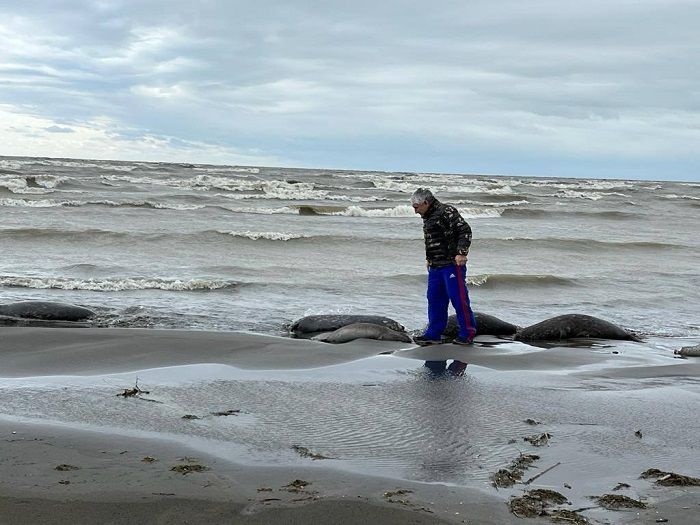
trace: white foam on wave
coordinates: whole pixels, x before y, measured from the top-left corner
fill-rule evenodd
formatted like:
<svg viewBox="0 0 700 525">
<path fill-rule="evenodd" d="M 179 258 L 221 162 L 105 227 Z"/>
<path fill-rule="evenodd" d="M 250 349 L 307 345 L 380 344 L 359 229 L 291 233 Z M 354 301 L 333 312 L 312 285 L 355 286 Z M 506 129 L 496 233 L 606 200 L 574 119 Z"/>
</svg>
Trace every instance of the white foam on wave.
<svg viewBox="0 0 700 525">
<path fill-rule="evenodd" d="M 239 283 L 223 280 L 193 279 L 182 280 L 178 279 L 136 278 L 88 279 L 76 279 L 55 277 L 38 277 L 0 276 L 0 286 L 40 289 L 83 290 L 92 291 L 121 291 L 144 290 L 187 291 L 202 291 L 222 289 L 234 287 Z"/>
<path fill-rule="evenodd" d="M 200 205 L 176 203 L 166 203 L 151 201 L 126 201 L 122 202 L 107 200 L 81 201 L 71 200 L 39 199 L 32 200 L 24 199 L 19 199 L 5 198 L 0 200 L 0 206 L 15 207 L 35 207 L 39 208 L 52 207 L 77 207 L 89 205 L 102 205 L 112 207 L 139 207 L 159 209 L 188 210 L 203 209 L 205 205 Z"/>
<path fill-rule="evenodd" d="M 71 179 L 66 177 L 47 175 L 0 175 L 0 187 L 4 187 L 13 193 L 20 194 L 45 194 L 50 193 L 60 184 Z M 39 187 L 29 186 L 30 182 L 34 183 Z"/>
<path fill-rule="evenodd" d="M 216 166 L 216 171 L 224 172 L 241 173 L 260 174 L 260 169 L 256 167 L 230 166 Z M 195 167 L 196 170 L 211 170 L 211 168 L 207 167 Z"/>
<path fill-rule="evenodd" d="M 633 187 L 633 183 L 625 181 L 580 180 L 566 180 L 558 179 L 554 180 L 550 179 L 532 179 L 521 181 L 521 184 L 528 186 L 549 188 L 565 190 L 580 190 L 587 191 L 596 190 L 609 190 L 618 189 L 627 190 Z"/>
<path fill-rule="evenodd" d="M 300 208 L 308 209 L 310 215 L 342 216 L 351 217 L 384 218 L 402 218 L 417 217 L 412 207 L 408 205 L 401 205 L 390 208 L 367 208 L 357 205 L 353 205 L 346 208 L 339 207 L 311 206 L 288 206 L 277 208 L 226 208 L 230 211 L 238 213 L 267 214 L 265 215 L 278 214 L 300 214 Z M 501 216 L 504 209 L 462 208 L 458 209 L 464 218 L 493 218 Z"/>
<path fill-rule="evenodd" d="M 595 201 L 600 200 L 608 196 L 616 196 L 625 197 L 625 195 L 621 193 L 615 192 L 590 192 L 570 190 L 560 190 L 551 196 L 555 197 L 571 199 L 584 199 L 591 200 Z"/>
<path fill-rule="evenodd" d="M 230 235 L 234 237 L 245 238 L 252 240 L 258 240 L 287 241 L 296 239 L 309 238 L 308 235 L 277 232 L 265 232 L 243 231 L 218 231 L 218 233 Z"/>
<path fill-rule="evenodd" d="M 328 213 L 328 215 L 336 215 L 352 217 L 412 217 L 415 213 L 412 207 L 407 205 L 401 205 L 393 208 L 377 209 L 368 209 L 357 206 L 351 206 L 346 209 L 341 211 Z"/>
<path fill-rule="evenodd" d="M 317 200 L 329 198 L 327 191 L 316 189 L 314 183 L 292 183 L 282 180 L 270 180 L 239 178 L 202 174 L 194 177 L 182 178 L 160 178 L 132 175 L 102 175 L 101 178 L 104 184 L 110 185 L 114 183 L 123 182 L 139 185 L 155 185 L 171 187 L 184 190 L 197 191 L 223 190 L 235 193 L 229 194 L 216 194 L 220 196 L 235 200 L 256 199 L 305 200 Z M 258 193 L 242 193 L 244 192 L 260 192 Z M 337 199 L 343 199 L 342 195 Z"/>
<path fill-rule="evenodd" d="M 385 202 L 390 199 L 378 196 L 361 196 L 339 195 L 332 195 L 325 191 L 319 190 L 306 191 L 302 190 L 295 193 L 289 191 L 277 192 L 273 191 L 260 194 L 215 194 L 216 197 L 220 197 L 232 200 L 321 200 L 339 202 Z"/>
<path fill-rule="evenodd" d="M 71 206 L 81 205 L 79 204 L 74 204 L 74 201 L 60 201 L 52 199 L 39 199 L 33 200 L 9 198 L 0 199 L 0 206 L 13 207 L 34 207 L 41 208 L 48 207 Z"/>
<path fill-rule="evenodd" d="M 496 195 L 513 194 L 514 192 L 510 185 L 500 183 L 496 184 L 488 183 L 476 183 L 472 180 L 454 181 L 458 184 L 444 184 L 444 179 L 439 182 L 430 186 L 432 193 L 465 193 L 469 194 L 478 193 L 483 193 Z M 419 185 L 416 181 L 398 181 L 376 178 L 371 180 L 375 188 L 388 191 L 392 191 L 409 194 L 416 190 Z M 420 182 L 425 185 L 425 180 Z"/>
<path fill-rule="evenodd" d="M 682 200 L 695 200 L 700 201 L 700 197 L 685 195 L 670 194 L 668 195 L 663 196 L 663 198 L 673 200 L 681 199 Z"/>
<path fill-rule="evenodd" d="M 452 204 L 457 205 L 471 204 L 473 205 L 491 207 L 508 207 L 524 205 L 529 204 L 529 201 L 525 200 L 520 200 L 504 202 L 483 202 L 471 200 L 460 200 L 456 201 L 453 201 Z"/>
</svg>

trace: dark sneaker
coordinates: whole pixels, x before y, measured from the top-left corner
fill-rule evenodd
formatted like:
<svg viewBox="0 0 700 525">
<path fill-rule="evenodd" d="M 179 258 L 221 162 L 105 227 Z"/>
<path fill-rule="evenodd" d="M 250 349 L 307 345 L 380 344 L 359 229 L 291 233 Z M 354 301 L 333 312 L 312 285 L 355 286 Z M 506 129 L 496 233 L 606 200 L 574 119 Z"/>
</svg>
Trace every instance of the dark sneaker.
<svg viewBox="0 0 700 525">
<path fill-rule="evenodd" d="M 473 337 L 472 339 L 468 339 L 463 337 L 456 337 L 452 342 L 457 345 L 462 345 L 466 346 L 474 344 L 473 343 Z"/>
<path fill-rule="evenodd" d="M 467 368 L 467 363 L 462 362 L 454 360 L 447 369 L 452 375 L 457 376 L 463 376 L 466 368 Z"/>
<path fill-rule="evenodd" d="M 441 344 L 443 341 L 440 339 L 434 339 L 428 338 L 424 336 L 416 336 L 418 337 L 414 337 L 414 343 L 420 346 L 425 346 Z"/>
</svg>

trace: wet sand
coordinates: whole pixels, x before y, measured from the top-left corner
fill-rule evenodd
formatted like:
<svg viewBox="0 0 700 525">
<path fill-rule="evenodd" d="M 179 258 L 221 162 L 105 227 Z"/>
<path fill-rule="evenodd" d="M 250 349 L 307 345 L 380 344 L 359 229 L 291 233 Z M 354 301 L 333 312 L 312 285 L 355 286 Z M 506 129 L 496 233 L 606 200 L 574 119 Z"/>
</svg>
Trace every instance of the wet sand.
<svg viewBox="0 0 700 525">
<path fill-rule="evenodd" d="M 533 487 L 562 491 L 575 508 L 596 506 L 587 497 L 610 492 L 619 481 L 630 485 L 625 494 L 649 503 L 645 511 L 610 512 L 596 507 L 582 513 L 590 519 L 611 523 L 653 523 L 662 516 L 674 524 L 694 524 L 700 507 L 700 487 L 658 487 L 638 475 L 649 467 L 700 476 L 700 457 L 697 448 L 700 360 L 676 360 L 670 353 L 641 344 L 607 342 L 585 347 L 540 348 L 485 337 L 472 348 L 453 347 L 415 348 L 405 344 L 361 341 L 340 345 L 239 333 L 120 329 L 0 328 L 0 512 L 11 523 L 470 523 L 474 524 L 549 523 L 546 518 L 522 520 L 510 513 L 505 502 Z M 536 453 L 542 457 L 523 479 L 542 474 L 529 485 L 495 489 L 489 477 L 522 453 Z M 431 377 L 422 368 L 422 361 L 457 358 L 471 363 L 463 377 Z M 142 388 L 152 388 L 155 403 L 115 397 L 137 377 Z M 335 458 L 319 462 L 289 450 L 289 443 L 298 443 Z M 242 407 L 241 417 L 215 418 L 205 412 L 213 407 Z M 546 447 L 532 447 L 522 438 L 542 431 L 552 434 Z M 206 470 L 183 475 L 170 470 L 174 465 L 204 465 Z M 181 420 L 185 408 L 202 417 L 198 422 Z M 310 483 L 297 491 L 287 485 L 298 479 Z M 55 470 L 64 463 L 77 469 Z M 528 425 L 526 417 L 541 423 Z"/>
</svg>

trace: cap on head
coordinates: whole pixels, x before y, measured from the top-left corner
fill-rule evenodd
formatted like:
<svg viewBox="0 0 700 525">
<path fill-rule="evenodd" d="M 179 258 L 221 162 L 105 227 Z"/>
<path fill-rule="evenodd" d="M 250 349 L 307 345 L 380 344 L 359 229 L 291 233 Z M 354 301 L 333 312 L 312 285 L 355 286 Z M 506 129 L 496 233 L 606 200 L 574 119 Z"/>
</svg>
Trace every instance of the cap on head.
<svg viewBox="0 0 700 525">
<path fill-rule="evenodd" d="M 428 188 L 420 188 L 416 189 L 413 193 L 411 197 L 411 203 L 415 205 L 416 204 L 422 204 L 423 202 L 432 203 L 435 199 L 432 193 Z"/>
</svg>

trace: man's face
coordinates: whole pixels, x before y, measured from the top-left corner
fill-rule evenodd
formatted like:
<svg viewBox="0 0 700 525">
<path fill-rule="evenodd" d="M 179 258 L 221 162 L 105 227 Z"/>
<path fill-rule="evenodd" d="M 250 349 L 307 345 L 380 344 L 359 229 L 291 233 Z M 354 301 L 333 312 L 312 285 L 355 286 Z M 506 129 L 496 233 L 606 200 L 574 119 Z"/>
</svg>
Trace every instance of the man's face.
<svg viewBox="0 0 700 525">
<path fill-rule="evenodd" d="M 425 201 L 424 202 L 417 204 L 413 203 L 412 205 L 415 213 L 419 214 L 422 218 L 428 209 L 429 208 L 429 204 Z"/>
</svg>

